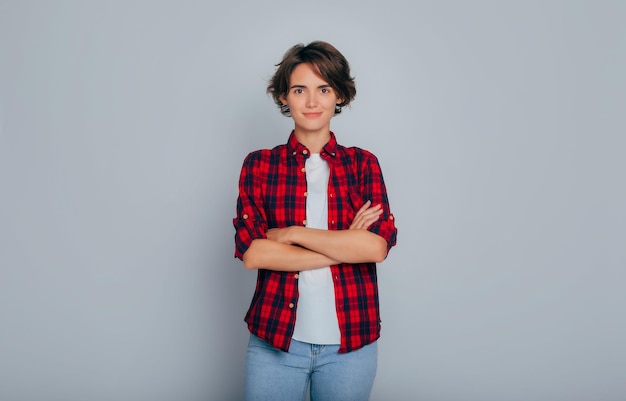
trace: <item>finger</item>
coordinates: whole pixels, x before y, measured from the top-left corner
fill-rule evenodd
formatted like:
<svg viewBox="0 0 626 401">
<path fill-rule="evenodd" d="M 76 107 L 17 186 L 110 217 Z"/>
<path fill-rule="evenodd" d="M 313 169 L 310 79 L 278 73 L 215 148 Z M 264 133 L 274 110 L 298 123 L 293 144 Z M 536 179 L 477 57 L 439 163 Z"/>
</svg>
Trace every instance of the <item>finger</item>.
<svg viewBox="0 0 626 401">
<path fill-rule="evenodd" d="M 379 219 L 382 213 L 382 209 L 375 209 L 371 208 L 360 217 L 357 223 L 357 228 L 367 228 Z"/>
<path fill-rule="evenodd" d="M 381 205 L 377 205 L 369 208 L 365 211 L 364 210 L 364 214 L 377 214 L 382 212 L 382 207 Z"/>
<path fill-rule="evenodd" d="M 371 201 L 367 201 L 359 210 L 356 214 L 354 219 L 356 220 L 357 219 L 363 216 L 372 215 L 370 214 L 375 213 L 382 208 L 381 207 L 380 205 L 375 206 L 371 206 Z"/>
<path fill-rule="evenodd" d="M 369 199 L 358 211 L 355 216 L 349 228 L 351 229 L 366 228 L 370 225 L 377 220 L 382 212 L 382 204 L 371 206 L 372 202 Z"/>
<path fill-rule="evenodd" d="M 361 228 L 367 229 L 369 226 L 379 220 L 380 216 L 381 215 L 374 215 L 376 216 L 367 217 L 369 218 L 363 220 L 361 223 Z"/>
<path fill-rule="evenodd" d="M 371 201 L 367 200 L 364 204 L 357 212 L 355 216 L 355 218 L 359 216 L 366 211 L 367 211 L 371 204 Z"/>
<path fill-rule="evenodd" d="M 353 223 L 350 228 L 355 229 L 360 229 L 367 228 L 373 223 L 379 219 L 382 213 L 382 209 L 378 211 L 369 211 L 355 219 Z"/>
<path fill-rule="evenodd" d="M 356 217 L 355 218 L 351 224 L 350 227 L 350 229 L 355 229 L 362 228 L 362 224 L 364 219 L 363 215 L 360 215 Z"/>
<path fill-rule="evenodd" d="M 367 209 L 363 209 L 365 208 L 363 207 L 360 209 L 359 209 L 352 220 L 352 221 L 349 228 L 356 228 L 358 225 L 363 215 Z"/>
<path fill-rule="evenodd" d="M 360 215 L 359 218 L 360 219 L 366 218 L 377 217 L 381 215 L 383 211 L 380 207 L 371 207 Z"/>
</svg>

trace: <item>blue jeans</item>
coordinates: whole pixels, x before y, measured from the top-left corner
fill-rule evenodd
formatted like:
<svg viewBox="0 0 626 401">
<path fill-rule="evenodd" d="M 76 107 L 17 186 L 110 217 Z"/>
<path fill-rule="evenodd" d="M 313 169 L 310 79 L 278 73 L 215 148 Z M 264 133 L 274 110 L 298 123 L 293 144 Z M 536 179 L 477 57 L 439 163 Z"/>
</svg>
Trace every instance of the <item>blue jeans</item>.
<svg viewBox="0 0 626 401">
<path fill-rule="evenodd" d="M 315 345 L 292 340 L 288 353 L 272 347 L 251 333 L 247 351 L 245 386 L 245 401 L 305 401 L 307 392 L 310 388 L 310 401 L 366 401 L 369 397 L 375 377 L 377 364 L 377 343 L 375 342 L 355 351 L 339 354 L 337 345 Z"/>
</svg>

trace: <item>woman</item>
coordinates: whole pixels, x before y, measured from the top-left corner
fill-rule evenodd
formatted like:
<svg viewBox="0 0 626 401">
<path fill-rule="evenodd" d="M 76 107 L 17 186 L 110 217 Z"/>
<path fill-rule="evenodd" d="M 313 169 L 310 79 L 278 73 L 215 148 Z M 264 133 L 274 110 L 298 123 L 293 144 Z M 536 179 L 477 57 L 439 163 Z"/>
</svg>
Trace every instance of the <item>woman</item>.
<svg viewBox="0 0 626 401">
<path fill-rule="evenodd" d="M 330 120 L 354 99 L 356 92 L 347 59 L 329 43 L 317 41 L 306 45 L 297 45 L 287 50 L 267 88 L 283 114 L 293 119 L 294 127 L 286 144 L 269 149 L 252 152 L 245 158 L 240 178 L 235 227 L 235 256 L 241 259 L 247 268 L 258 270 L 256 290 L 245 318 L 251 335 L 247 351 L 245 393 L 246 400 L 304 400 L 308 389 L 311 400 L 368 400 L 376 372 L 377 344 L 380 333 L 376 263 L 383 261 L 396 241 L 396 230 L 388 202 L 382 174 L 376 156 L 365 150 L 340 146 L 330 128 Z"/>
</svg>

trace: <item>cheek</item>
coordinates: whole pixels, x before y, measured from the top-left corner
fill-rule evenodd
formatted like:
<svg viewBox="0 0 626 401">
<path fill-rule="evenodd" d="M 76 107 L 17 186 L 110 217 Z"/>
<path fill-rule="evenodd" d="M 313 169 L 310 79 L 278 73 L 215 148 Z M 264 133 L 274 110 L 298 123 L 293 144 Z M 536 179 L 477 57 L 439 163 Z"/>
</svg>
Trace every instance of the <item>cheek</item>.
<svg viewBox="0 0 626 401">
<path fill-rule="evenodd" d="M 329 99 L 327 103 L 327 107 L 330 108 L 334 109 L 336 105 L 340 103 L 340 100 L 338 99 Z"/>
</svg>

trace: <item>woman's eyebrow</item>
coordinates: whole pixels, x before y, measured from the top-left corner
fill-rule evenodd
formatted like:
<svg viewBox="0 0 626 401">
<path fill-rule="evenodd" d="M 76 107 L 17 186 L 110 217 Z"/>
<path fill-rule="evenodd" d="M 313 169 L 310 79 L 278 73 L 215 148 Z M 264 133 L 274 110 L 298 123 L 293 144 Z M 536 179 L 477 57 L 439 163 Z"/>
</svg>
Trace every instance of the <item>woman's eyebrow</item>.
<svg viewBox="0 0 626 401">
<path fill-rule="evenodd" d="M 299 88 L 306 88 L 306 86 L 304 85 L 299 85 L 298 84 L 290 86 L 290 89 Z M 332 87 L 328 84 L 325 84 L 317 86 L 317 88 L 321 89 L 322 88 L 327 88 Z"/>
</svg>

